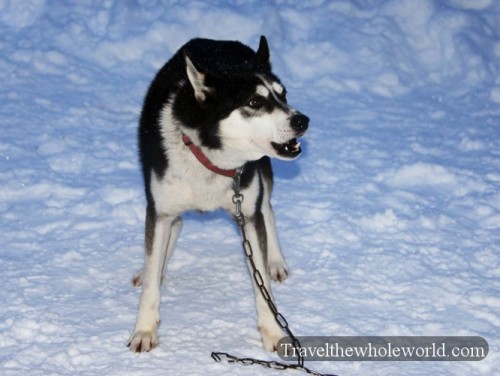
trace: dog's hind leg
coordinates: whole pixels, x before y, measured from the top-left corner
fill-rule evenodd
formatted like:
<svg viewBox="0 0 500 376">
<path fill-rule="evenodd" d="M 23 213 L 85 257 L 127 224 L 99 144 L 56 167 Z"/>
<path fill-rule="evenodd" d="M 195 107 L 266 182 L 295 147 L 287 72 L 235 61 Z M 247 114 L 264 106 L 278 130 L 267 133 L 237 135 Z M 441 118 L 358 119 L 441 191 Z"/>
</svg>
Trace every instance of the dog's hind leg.
<svg viewBox="0 0 500 376">
<path fill-rule="evenodd" d="M 159 313 L 161 276 L 163 269 L 163 265 L 167 255 L 167 249 L 170 245 L 171 234 L 174 226 L 180 229 L 180 225 L 173 225 L 177 218 L 175 217 L 159 216 L 148 207 L 146 219 L 147 224 L 146 229 L 146 242 L 145 263 L 142 275 L 142 291 L 139 306 L 139 311 L 137 317 L 134 331 L 130 338 L 128 345 L 132 351 L 138 352 L 149 351 L 157 345 L 157 329 L 160 319 Z"/>
<path fill-rule="evenodd" d="M 261 212 L 257 212 L 252 220 L 248 220 L 245 225 L 245 234 L 252 247 L 253 255 L 253 260 L 256 267 L 260 272 L 263 284 L 269 293 L 269 298 L 274 301 L 271 290 L 270 280 L 266 265 L 266 251 L 265 246 L 267 242 L 265 233 L 264 222 L 264 218 Z M 269 351 L 276 351 L 278 341 L 286 335 L 285 334 L 275 320 L 274 316 L 253 277 L 254 274 L 249 262 L 247 262 L 252 278 L 255 293 L 256 307 L 258 315 L 258 325 L 262 338 L 264 348 Z"/>
</svg>

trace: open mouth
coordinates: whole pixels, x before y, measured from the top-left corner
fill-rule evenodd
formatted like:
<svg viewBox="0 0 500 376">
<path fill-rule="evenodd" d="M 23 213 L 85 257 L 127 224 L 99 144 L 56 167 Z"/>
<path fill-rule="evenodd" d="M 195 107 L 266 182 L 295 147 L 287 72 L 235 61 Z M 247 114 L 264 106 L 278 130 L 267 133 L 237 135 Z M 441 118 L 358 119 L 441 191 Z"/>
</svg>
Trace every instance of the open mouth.
<svg viewBox="0 0 500 376">
<path fill-rule="evenodd" d="M 297 138 L 294 138 L 285 143 L 279 143 L 271 142 L 272 147 L 275 149 L 279 156 L 281 156 L 285 158 L 294 158 L 298 156 L 301 152 L 300 142 L 298 142 Z"/>
</svg>

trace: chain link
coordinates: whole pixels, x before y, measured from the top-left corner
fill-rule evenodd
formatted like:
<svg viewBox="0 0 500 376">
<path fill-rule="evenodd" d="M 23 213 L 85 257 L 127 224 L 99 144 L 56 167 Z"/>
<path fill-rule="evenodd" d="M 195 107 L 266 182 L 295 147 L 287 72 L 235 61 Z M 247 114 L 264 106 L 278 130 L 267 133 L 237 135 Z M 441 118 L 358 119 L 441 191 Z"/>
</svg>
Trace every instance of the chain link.
<svg viewBox="0 0 500 376">
<path fill-rule="evenodd" d="M 241 180 L 242 168 L 237 170 L 234 180 L 233 188 L 234 192 L 232 200 L 235 205 L 235 211 L 234 216 L 241 231 L 243 249 L 246 257 L 251 267 L 253 278 L 269 308 L 273 314 L 277 323 L 285 332 L 291 341 L 293 346 L 297 351 L 297 364 L 291 364 L 272 361 L 267 361 L 251 358 L 241 358 L 226 353 L 218 352 L 212 352 L 211 356 L 216 362 L 220 362 L 224 359 L 231 363 L 235 363 L 245 365 L 250 365 L 257 364 L 265 367 L 279 370 L 292 369 L 298 369 L 315 376 L 338 376 L 331 374 L 324 374 L 313 371 L 304 366 L 304 358 L 301 354 L 301 345 L 299 341 L 292 333 L 284 316 L 278 310 L 269 292 L 265 286 L 262 275 L 255 265 L 253 258 L 253 250 L 251 244 L 246 237 L 245 226 L 245 218 L 240 208 L 245 197 L 241 193 Z"/>
</svg>

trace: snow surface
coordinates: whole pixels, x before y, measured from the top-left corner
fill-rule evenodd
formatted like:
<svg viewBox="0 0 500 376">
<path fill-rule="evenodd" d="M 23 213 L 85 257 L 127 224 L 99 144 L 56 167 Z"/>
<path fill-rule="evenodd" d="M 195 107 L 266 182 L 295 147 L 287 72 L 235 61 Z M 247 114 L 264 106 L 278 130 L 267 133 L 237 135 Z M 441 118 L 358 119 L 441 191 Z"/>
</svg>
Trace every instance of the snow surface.
<svg viewBox="0 0 500 376">
<path fill-rule="evenodd" d="M 500 2 L 494 0 L 212 1 L 100 1 L 0 0 L 0 216 L 0 374 L 5 375 L 286 375 L 281 371 L 214 363 L 210 351 L 228 351 L 237 355 L 279 360 L 261 348 L 250 281 L 243 259 L 238 232 L 225 213 L 188 215 L 163 288 L 159 347 L 149 354 L 133 354 L 125 347 L 134 323 L 140 291 L 131 287 L 130 279 L 143 263 L 143 221 L 145 205 L 137 157 L 136 126 L 143 96 L 156 71 L 184 43 L 194 36 L 240 40 L 256 48 L 260 34 L 268 35 L 275 70 L 288 88 L 290 102 L 312 118 L 310 130 L 303 142 L 305 154 L 293 164 L 276 161 L 274 203 L 281 242 L 291 270 L 289 279 L 274 288 L 278 306 L 297 335 L 480 335 L 489 341 L 490 354 L 481 362 L 318 362 L 306 364 L 315 370 L 343 375 L 492 375 L 500 369 Z"/>
</svg>

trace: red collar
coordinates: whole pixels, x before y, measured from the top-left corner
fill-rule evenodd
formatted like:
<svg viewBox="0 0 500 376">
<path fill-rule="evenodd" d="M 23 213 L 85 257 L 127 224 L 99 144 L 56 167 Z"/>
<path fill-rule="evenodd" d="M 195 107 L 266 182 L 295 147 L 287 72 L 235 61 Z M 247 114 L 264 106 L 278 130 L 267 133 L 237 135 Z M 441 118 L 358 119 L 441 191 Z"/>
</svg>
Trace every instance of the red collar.
<svg viewBox="0 0 500 376">
<path fill-rule="evenodd" d="M 237 173 L 237 169 L 232 169 L 230 170 L 226 169 L 222 169 L 212 164 L 212 163 L 199 147 L 195 145 L 187 135 L 182 134 L 182 139 L 185 145 L 188 146 L 191 151 L 198 160 L 201 163 L 208 169 L 218 174 L 228 177 L 235 177 Z"/>
</svg>

